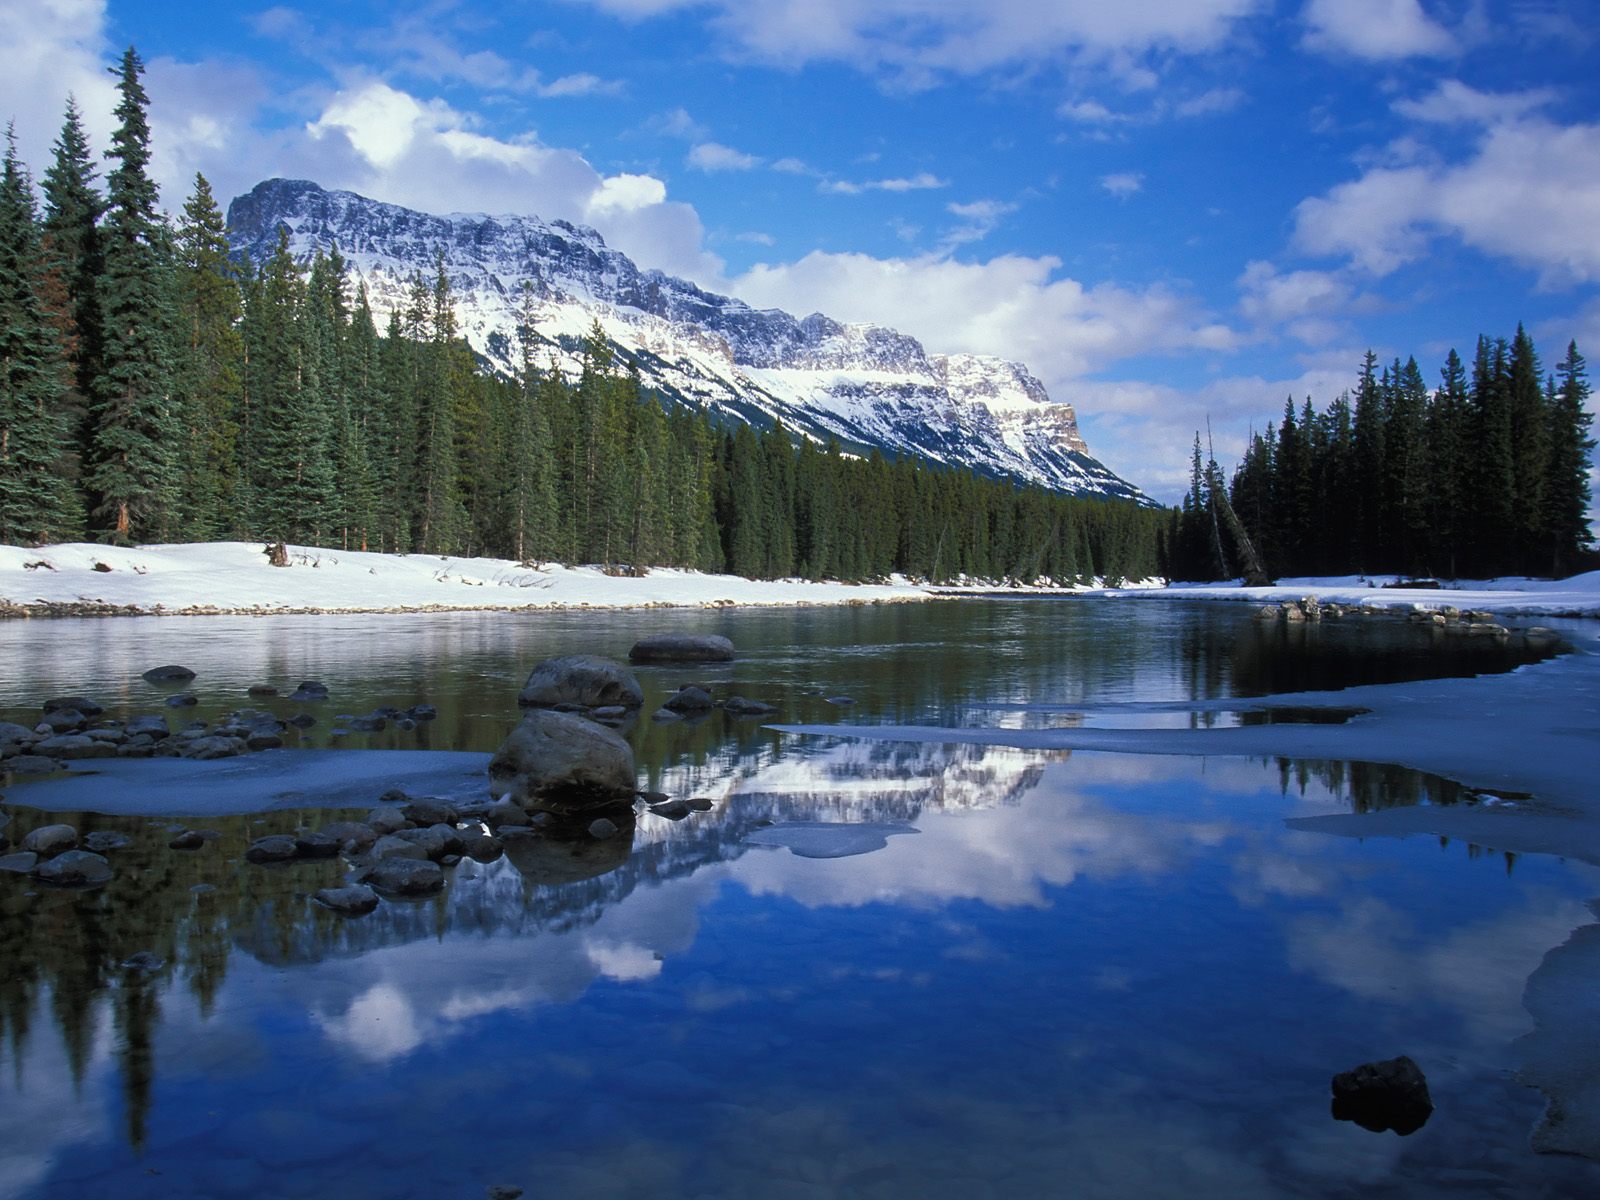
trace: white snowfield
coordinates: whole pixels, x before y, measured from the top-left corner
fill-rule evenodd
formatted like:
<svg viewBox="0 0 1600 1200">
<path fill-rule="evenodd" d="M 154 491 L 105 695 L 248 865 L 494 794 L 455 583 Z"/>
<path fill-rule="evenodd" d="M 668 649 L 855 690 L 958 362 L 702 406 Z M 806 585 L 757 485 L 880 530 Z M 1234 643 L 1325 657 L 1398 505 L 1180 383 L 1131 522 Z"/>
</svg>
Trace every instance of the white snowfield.
<svg viewBox="0 0 1600 1200">
<path fill-rule="evenodd" d="M 1237 583 L 1161 586 L 1153 580 L 1108 590 L 1081 587 L 999 588 L 990 583 L 929 587 L 898 576 L 881 585 L 757 579 L 654 567 L 642 576 L 612 575 L 595 566 L 530 565 L 502 559 L 388 554 L 290 545 L 288 567 L 272 567 L 261 542 L 221 542 L 117 548 L 88 542 L 29 547 L 0 546 L 0 611 L 128 612 L 177 615 L 411 611 L 438 609 L 608 608 L 830 605 L 916 601 L 951 595 L 1035 594 L 1223 600 L 1264 604 L 1316 594 L 1321 600 L 1402 609 L 1451 605 L 1509 616 L 1600 616 L 1600 571 L 1558 582 L 1512 579 L 1417 590 L 1381 588 L 1384 577 L 1287 580 L 1272 588 L 1241 588 Z"/>
<path fill-rule="evenodd" d="M 531 566 L 501 559 L 382 554 L 290 545 L 288 567 L 271 566 L 262 543 L 225 542 L 122 548 L 76 542 L 28 549 L 0 545 L 0 614 L 9 607 L 42 613 L 54 607 L 86 616 L 98 611 L 181 615 L 551 608 L 698 607 L 877 603 L 926 599 L 927 591 L 904 580 L 882 585 L 852 585 L 795 580 L 763 581 L 669 569 L 653 569 L 641 577 L 613 576 L 597 567 Z"/>
</svg>

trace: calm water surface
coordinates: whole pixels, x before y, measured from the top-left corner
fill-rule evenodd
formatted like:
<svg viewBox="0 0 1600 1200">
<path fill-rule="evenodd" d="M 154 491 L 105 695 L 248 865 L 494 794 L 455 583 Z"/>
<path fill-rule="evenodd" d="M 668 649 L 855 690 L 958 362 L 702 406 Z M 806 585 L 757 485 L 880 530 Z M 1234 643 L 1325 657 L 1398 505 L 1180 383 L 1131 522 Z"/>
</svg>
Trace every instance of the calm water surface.
<svg viewBox="0 0 1600 1200">
<path fill-rule="evenodd" d="M 1597 868 L 1428 839 L 1354 841 L 1287 829 L 1285 818 L 1390 804 L 1465 802 L 1450 783 L 1390 768 L 793 739 L 718 714 L 699 724 L 636 725 L 642 780 L 715 805 L 678 823 L 647 815 L 614 840 L 456 866 L 443 895 L 346 921 L 306 899 L 345 874 L 339 861 L 270 869 L 241 863 L 250 838 L 356 815 L 336 809 L 180 821 L 81 813 L 65 819 L 130 836 L 107 888 L 58 893 L 0 874 L 0 1197 L 479 1197 L 498 1183 L 541 1197 L 1572 1196 L 1600 1194 L 1600 1165 L 1527 1149 L 1543 1100 L 1514 1081 L 1527 978 L 1594 932 Z M 1159 704 L 1508 668 L 1516 649 L 1449 640 L 1391 621 L 1266 630 L 1230 605 L 1017 601 L 801 611 L 29 622 L 0 625 L 0 720 L 31 716 L 44 696 L 81 691 L 115 711 L 216 715 L 245 704 L 293 713 L 287 700 L 245 700 L 248 685 L 322 679 L 333 692 L 301 745 L 490 752 L 515 720 L 514 694 L 534 661 L 586 650 L 619 655 L 647 631 L 724 631 L 742 651 L 727 668 L 641 670 L 649 708 L 686 679 L 774 703 L 790 721 L 1148 724 L 1189 717 Z M 1363 1061 L 1408 1052 L 1427 1073 L 1437 1112 L 1414 1136 L 1374 1135 L 1328 1116 L 1328 1077 Z M 433 702 L 441 718 L 412 731 L 336 735 L 339 714 Z M 197 708 L 171 711 L 139 672 L 169 661 L 196 669 Z M 29 807 L 30 783 L 5 786 L 6 836 L 61 818 Z M 220 840 L 188 855 L 164 848 L 175 826 L 213 827 Z M 153 974 L 120 966 L 139 950 L 162 960 Z"/>
</svg>

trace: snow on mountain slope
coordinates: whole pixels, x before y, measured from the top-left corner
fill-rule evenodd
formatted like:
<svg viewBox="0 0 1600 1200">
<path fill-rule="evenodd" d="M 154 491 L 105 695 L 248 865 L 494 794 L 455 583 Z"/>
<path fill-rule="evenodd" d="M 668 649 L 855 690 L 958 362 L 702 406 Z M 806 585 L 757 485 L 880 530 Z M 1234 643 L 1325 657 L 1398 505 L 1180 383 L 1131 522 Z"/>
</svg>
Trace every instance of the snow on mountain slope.
<svg viewBox="0 0 1600 1200">
<path fill-rule="evenodd" d="M 380 327 L 390 312 L 404 309 L 414 276 L 430 282 L 440 258 L 452 284 L 460 332 L 492 368 L 511 373 L 520 357 L 515 333 L 526 298 L 541 345 L 567 374 L 576 373 L 581 340 L 596 321 L 648 386 L 719 417 L 764 426 L 778 419 L 796 433 L 820 440 L 836 439 L 849 451 L 909 455 L 1079 495 L 1150 501 L 1089 454 L 1070 404 L 1054 401 L 1023 365 L 985 356 L 928 354 L 918 340 L 882 326 L 841 324 L 819 313 L 800 319 L 778 310 L 759 310 L 657 271 L 643 271 L 590 228 L 525 216 L 429 215 L 302 181 L 266 180 L 229 206 L 228 225 L 234 253 L 259 264 L 274 250 L 280 227 L 288 230 L 291 251 L 300 259 L 337 247 L 366 288 Z"/>
</svg>

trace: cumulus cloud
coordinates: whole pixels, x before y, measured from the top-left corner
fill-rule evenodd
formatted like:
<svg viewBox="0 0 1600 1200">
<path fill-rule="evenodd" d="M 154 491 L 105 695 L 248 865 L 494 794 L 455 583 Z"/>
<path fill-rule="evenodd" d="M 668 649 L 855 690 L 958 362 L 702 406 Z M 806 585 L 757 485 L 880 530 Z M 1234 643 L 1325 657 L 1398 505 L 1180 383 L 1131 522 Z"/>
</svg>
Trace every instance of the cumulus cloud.
<svg viewBox="0 0 1600 1200">
<path fill-rule="evenodd" d="M 963 263 L 941 255 L 880 259 L 861 254 L 812 252 L 794 264 L 759 264 L 732 282 L 737 294 L 756 305 L 805 312 L 819 310 L 844 321 L 883 323 L 913 334 L 932 351 L 989 354 L 1024 361 L 1047 382 L 1073 380 L 1131 355 L 1232 348 L 1239 340 L 1231 329 L 1210 319 L 1193 299 L 1160 285 L 1134 290 L 1107 283 L 1090 286 L 1062 274 L 1059 258 L 1004 255 L 979 263 Z"/>
<path fill-rule="evenodd" d="M 1308 270 L 1281 272 L 1271 263 L 1259 260 L 1248 263 L 1238 282 L 1241 292 L 1240 311 L 1245 318 L 1264 331 L 1284 326 L 1291 335 L 1308 344 L 1321 345 L 1348 334 L 1349 330 L 1342 318 L 1353 307 L 1354 295 L 1352 285 L 1343 273 Z"/>
<path fill-rule="evenodd" d="M 815 0 L 800 6 L 789 0 L 573 0 L 634 21 L 674 11 L 704 12 L 729 56 L 793 67 L 819 61 L 840 62 L 868 71 L 885 73 L 914 84 L 928 83 L 943 75 L 970 75 L 1009 65 L 1040 63 L 1066 57 L 1108 66 L 1133 85 L 1153 83 L 1154 75 L 1137 60 L 1152 51 L 1200 52 L 1223 44 L 1240 20 L 1263 9 L 1262 0 L 1127 0 L 1113 5 L 1096 0 L 1059 0 L 1041 5 L 1035 0 L 883 0 L 867 5 L 855 0 Z"/>
<path fill-rule="evenodd" d="M 107 147 L 114 122 L 111 114 L 117 102 L 114 81 L 105 69 L 115 52 L 106 36 L 105 0 L 33 0 L 29 3 L 0 4 L 0 44 L 6 47 L 5 71 L 0 74 L 0 116 L 13 123 L 20 156 L 40 173 L 50 160 L 52 143 L 61 129 L 68 95 L 76 97 L 89 138 L 97 150 Z"/>
<path fill-rule="evenodd" d="M 1557 125 L 1541 118 L 1501 120 L 1486 129 L 1471 155 L 1460 162 L 1374 168 L 1322 196 L 1306 199 L 1295 209 L 1295 247 L 1314 255 L 1344 256 L 1372 274 L 1383 275 L 1423 255 L 1434 236 L 1449 235 L 1484 253 L 1536 269 L 1547 286 L 1600 280 L 1600 243 L 1592 235 L 1600 223 L 1600 124 Z"/>
<path fill-rule="evenodd" d="M 1456 38 L 1426 14 L 1418 0 L 1309 0 L 1302 15 L 1308 29 L 1303 40 L 1307 49 L 1373 61 L 1392 61 L 1415 57 L 1445 57 L 1457 51 Z"/>
</svg>

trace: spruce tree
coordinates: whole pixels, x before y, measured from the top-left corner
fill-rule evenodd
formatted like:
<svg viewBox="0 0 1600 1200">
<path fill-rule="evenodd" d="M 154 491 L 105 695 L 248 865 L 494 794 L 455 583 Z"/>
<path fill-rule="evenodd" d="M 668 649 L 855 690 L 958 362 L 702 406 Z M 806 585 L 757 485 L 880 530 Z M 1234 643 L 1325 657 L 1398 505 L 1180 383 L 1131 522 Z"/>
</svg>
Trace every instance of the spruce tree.
<svg viewBox="0 0 1600 1200">
<path fill-rule="evenodd" d="M 186 202 L 176 235 L 178 334 L 174 371 L 175 406 L 182 427 L 178 501 L 179 531 L 185 537 L 206 540 L 243 530 L 242 514 L 238 509 L 238 437 L 244 373 L 244 343 L 240 328 L 243 306 L 237 271 L 230 258 L 223 217 L 207 180 L 197 173 L 193 192 Z"/>
<path fill-rule="evenodd" d="M 1591 391 L 1586 375 L 1586 364 L 1573 341 L 1558 368 L 1558 375 L 1550 412 L 1548 486 L 1545 498 L 1544 541 L 1549 553 L 1551 574 L 1559 577 L 1572 569 L 1577 557 L 1591 542 L 1588 515 L 1591 498 L 1589 477 L 1590 455 L 1596 444 L 1588 435 L 1593 418 L 1586 405 Z"/>
<path fill-rule="evenodd" d="M 43 245 L 45 269 L 44 301 L 68 366 L 67 420 L 73 449 L 63 466 L 75 491 L 90 457 L 92 427 L 89 415 L 102 357 L 103 333 L 97 293 L 103 268 L 102 235 L 98 225 L 105 205 L 95 186 L 96 170 L 75 100 L 69 97 L 62 130 L 54 146 L 53 161 L 43 177 Z"/>
<path fill-rule="evenodd" d="M 1525 573 L 1541 570 L 1548 556 L 1541 537 L 1546 517 L 1546 490 L 1550 451 L 1550 426 L 1543 393 L 1543 372 L 1532 340 L 1520 323 L 1511 345 L 1508 377 L 1513 483 L 1511 545 L 1516 551 L 1508 567 Z"/>
<path fill-rule="evenodd" d="M 50 327 L 40 296 L 43 277 L 40 242 L 30 182 L 16 155 L 14 141 L 8 128 L 0 186 L 0 543 L 31 544 L 60 539 L 70 523 L 70 497 L 61 465 L 69 450 L 66 399 L 66 374 L 55 333 Z"/>
<path fill-rule="evenodd" d="M 92 447 L 88 482 L 92 495 L 92 513 L 101 536 L 124 544 L 152 534 L 173 510 L 175 424 L 170 406 L 170 252 L 157 208 L 158 190 L 148 171 L 150 157 L 147 97 L 140 81 L 144 64 L 131 46 L 116 69 L 120 101 L 115 112 L 119 123 L 107 156 L 116 164 L 108 177 L 108 200 L 103 242 L 105 268 L 97 291 L 104 334 L 103 359 L 93 384 Z"/>
</svg>

